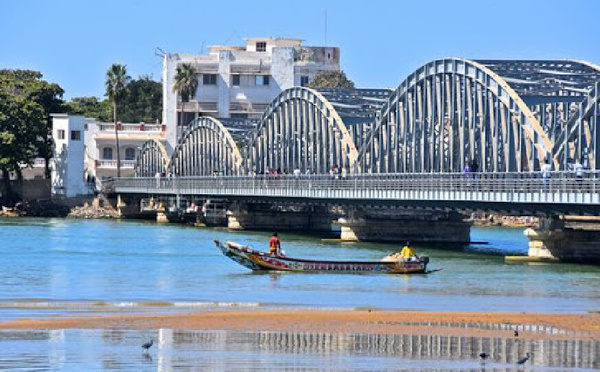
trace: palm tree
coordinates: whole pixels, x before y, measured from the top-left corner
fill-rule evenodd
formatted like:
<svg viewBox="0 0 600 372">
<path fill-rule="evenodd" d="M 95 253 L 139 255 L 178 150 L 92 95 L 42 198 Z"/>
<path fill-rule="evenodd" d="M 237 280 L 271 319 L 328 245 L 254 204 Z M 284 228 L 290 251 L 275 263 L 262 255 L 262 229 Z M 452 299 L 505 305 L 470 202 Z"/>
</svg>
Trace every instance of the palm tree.
<svg viewBox="0 0 600 372">
<path fill-rule="evenodd" d="M 128 84 L 131 79 L 127 74 L 126 67 L 125 65 L 117 64 L 113 64 L 107 71 L 105 84 L 106 90 L 106 95 L 113 104 L 113 115 L 115 131 L 117 168 L 117 177 L 120 177 L 120 155 L 117 119 L 118 105 L 124 94 L 126 85 Z"/>
<path fill-rule="evenodd" d="M 178 93 L 181 98 L 180 124 L 183 131 L 183 113 L 184 115 L 183 107 L 183 103 L 188 101 L 195 93 L 198 86 L 198 74 L 195 69 L 191 64 L 182 64 L 177 67 L 175 77 L 175 82 L 173 88 L 174 91 Z"/>
</svg>

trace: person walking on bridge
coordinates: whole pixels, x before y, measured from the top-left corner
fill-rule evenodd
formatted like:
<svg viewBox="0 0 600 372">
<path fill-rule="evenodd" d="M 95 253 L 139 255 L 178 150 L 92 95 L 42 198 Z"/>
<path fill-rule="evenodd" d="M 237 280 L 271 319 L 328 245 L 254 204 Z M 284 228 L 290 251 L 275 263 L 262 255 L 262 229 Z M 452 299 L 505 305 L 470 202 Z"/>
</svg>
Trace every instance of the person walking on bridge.
<svg viewBox="0 0 600 372">
<path fill-rule="evenodd" d="M 549 190 L 549 185 L 551 173 L 551 166 L 548 159 L 545 159 L 545 161 L 541 168 L 543 187 L 543 191 L 546 192 Z"/>
</svg>

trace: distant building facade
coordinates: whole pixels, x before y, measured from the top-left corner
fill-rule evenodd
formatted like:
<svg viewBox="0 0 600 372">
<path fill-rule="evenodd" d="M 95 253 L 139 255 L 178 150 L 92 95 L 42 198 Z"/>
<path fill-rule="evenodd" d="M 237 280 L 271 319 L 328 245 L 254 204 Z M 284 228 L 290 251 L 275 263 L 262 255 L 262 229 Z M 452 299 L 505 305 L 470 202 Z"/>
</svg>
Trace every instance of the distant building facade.
<svg viewBox="0 0 600 372">
<path fill-rule="evenodd" d="M 320 71 L 340 71 L 340 50 L 335 47 L 318 47 L 302 46 L 302 39 L 286 38 L 253 38 L 245 40 L 246 46 L 211 46 L 206 55 L 168 54 L 163 55 L 162 79 L 163 83 L 163 124 L 129 123 L 118 123 L 121 177 L 134 176 L 138 152 L 145 141 L 154 140 L 164 145 L 170 153 L 174 149 L 181 134 L 180 117 L 182 110 L 184 125 L 201 116 L 238 120 L 258 119 L 273 100 L 281 91 L 296 86 L 304 86 L 310 83 Z M 67 196 L 88 192 L 92 185 L 87 181 L 117 176 L 115 124 L 68 114 L 53 114 L 53 136 L 56 143 L 56 150 L 52 164 L 52 193 Z M 198 74 L 198 88 L 189 101 L 182 103 L 179 94 L 173 90 L 177 66 L 188 63 L 192 64 Z M 26 172 L 29 178 L 43 178 L 43 159 L 36 159 L 35 163 Z"/>
<path fill-rule="evenodd" d="M 180 134 L 180 117 L 183 110 L 183 124 L 186 125 L 197 117 L 204 116 L 219 118 L 244 119 L 258 119 L 271 102 L 281 91 L 296 86 L 304 86 L 310 83 L 320 71 L 339 71 L 340 51 L 335 47 L 316 47 L 302 46 L 302 39 L 286 38 L 251 38 L 245 40 L 246 46 L 210 46 L 208 55 L 164 54 L 162 75 L 163 87 L 163 122 L 167 128 L 167 138 L 172 150 Z M 173 90 L 177 67 L 183 64 L 192 64 L 198 74 L 198 89 L 188 102 L 182 102 L 178 93 Z"/>
<path fill-rule="evenodd" d="M 95 185 L 95 181 L 117 176 L 117 157 L 114 123 L 99 122 L 93 119 L 75 115 L 63 114 L 52 114 L 53 126 L 52 134 L 55 142 L 55 152 L 51 162 L 52 182 L 52 194 L 70 197 L 93 192 Z M 165 126 L 160 124 L 131 123 L 118 123 L 121 177 L 134 177 L 138 153 L 144 142 L 153 140 L 165 145 L 166 141 Z M 44 159 L 36 159 L 32 167 L 24 170 L 25 178 L 41 178 L 43 174 Z"/>
<path fill-rule="evenodd" d="M 117 176 L 117 154 L 114 123 L 100 122 L 93 119 L 86 119 L 85 134 L 85 162 L 86 166 L 85 173 L 99 179 Z M 166 139 L 166 130 L 164 125 L 160 124 L 134 123 L 118 123 L 120 166 L 120 173 L 122 177 L 134 177 L 136 163 L 139 150 L 145 141 L 154 140 L 165 145 Z"/>
<path fill-rule="evenodd" d="M 52 195 L 68 197 L 73 197 L 88 193 L 84 179 L 84 158 L 85 149 L 84 140 L 85 118 L 81 116 L 74 116 L 66 114 L 53 114 L 53 127 L 52 134 L 55 144 L 55 150 L 51 165 L 51 191 Z"/>
</svg>

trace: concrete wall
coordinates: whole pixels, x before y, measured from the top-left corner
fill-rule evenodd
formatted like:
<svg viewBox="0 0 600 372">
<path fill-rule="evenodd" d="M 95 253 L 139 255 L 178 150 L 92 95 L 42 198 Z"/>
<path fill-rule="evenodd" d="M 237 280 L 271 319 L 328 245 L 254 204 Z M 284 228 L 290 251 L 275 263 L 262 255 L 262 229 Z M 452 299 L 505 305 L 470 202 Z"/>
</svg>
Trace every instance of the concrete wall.
<svg viewBox="0 0 600 372">
<path fill-rule="evenodd" d="M 47 179 L 29 179 L 31 180 L 15 181 L 10 181 L 12 191 L 17 195 L 19 199 L 29 201 L 39 199 L 46 199 L 51 197 L 51 180 Z M 3 182 L 0 182 L 0 195 L 4 196 L 7 194 Z"/>
</svg>

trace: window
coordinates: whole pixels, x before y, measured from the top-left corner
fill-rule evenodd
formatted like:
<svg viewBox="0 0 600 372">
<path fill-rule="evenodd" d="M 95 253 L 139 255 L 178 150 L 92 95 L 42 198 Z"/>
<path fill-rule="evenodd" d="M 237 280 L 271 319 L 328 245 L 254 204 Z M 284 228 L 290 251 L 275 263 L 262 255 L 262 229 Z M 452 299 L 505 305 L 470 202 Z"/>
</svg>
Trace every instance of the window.
<svg viewBox="0 0 600 372">
<path fill-rule="evenodd" d="M 246 113 L 231 113 L 230 116 L 231 119 L 248 119 L 248 114 Z"/>
<path fill-rule="evenodd" d="M 308 85 L 309 81 L 309 77 L 307 76 L 301 76 L 300 79 L 300 85 L 303 86 L 303 87 Z"/>
<path fill-rule="evenodd" d="M 103 151 L 103 159 L 108 160 L 112 160 L 113 158 L 113 149 L 111 148 L 104 148 Z"/>
<path fill-rule="evenodd" d="M 259 86 L 265 86 L 269 85 L 269 75 L 257 75 L 256 78 L 256 85 Z"/>
<path fill-rule="evenodd" d="M 81 139 L 81 132 L 77 130 L 73 130 L 72 132 L 71 130 L 71 140 L 76 141 L 80 141 Z"/>
<path fill-rule="evenodd" d="M 266 42 L 257 42 L 256 45 L 256 51 L 259 52 L 266 52 Z"/>
<path fill-rule="evenodd" d="M 217 77 L 217 75 L 215 74 L 203 74 L 203 85 L 216 85 Z"/>
<path fill-rule="evenodd" d="M 126 148 L 125 153 L 125 160 L 135 160 L 135 149 L 133 148 Z"/>
<path fill-rule="evenodd" d="M 235 86 L 240 86 L 240 76 L 239 74 L 235 74 L 233 75 L 232 76 L 232 85 Z"/>
<path fill-rule="evenodd" d="M 61 129 L 57 130 L 57 138 L 61 140 L 64 140 L 65 138 L 65 130 Z"/>
</svg>

